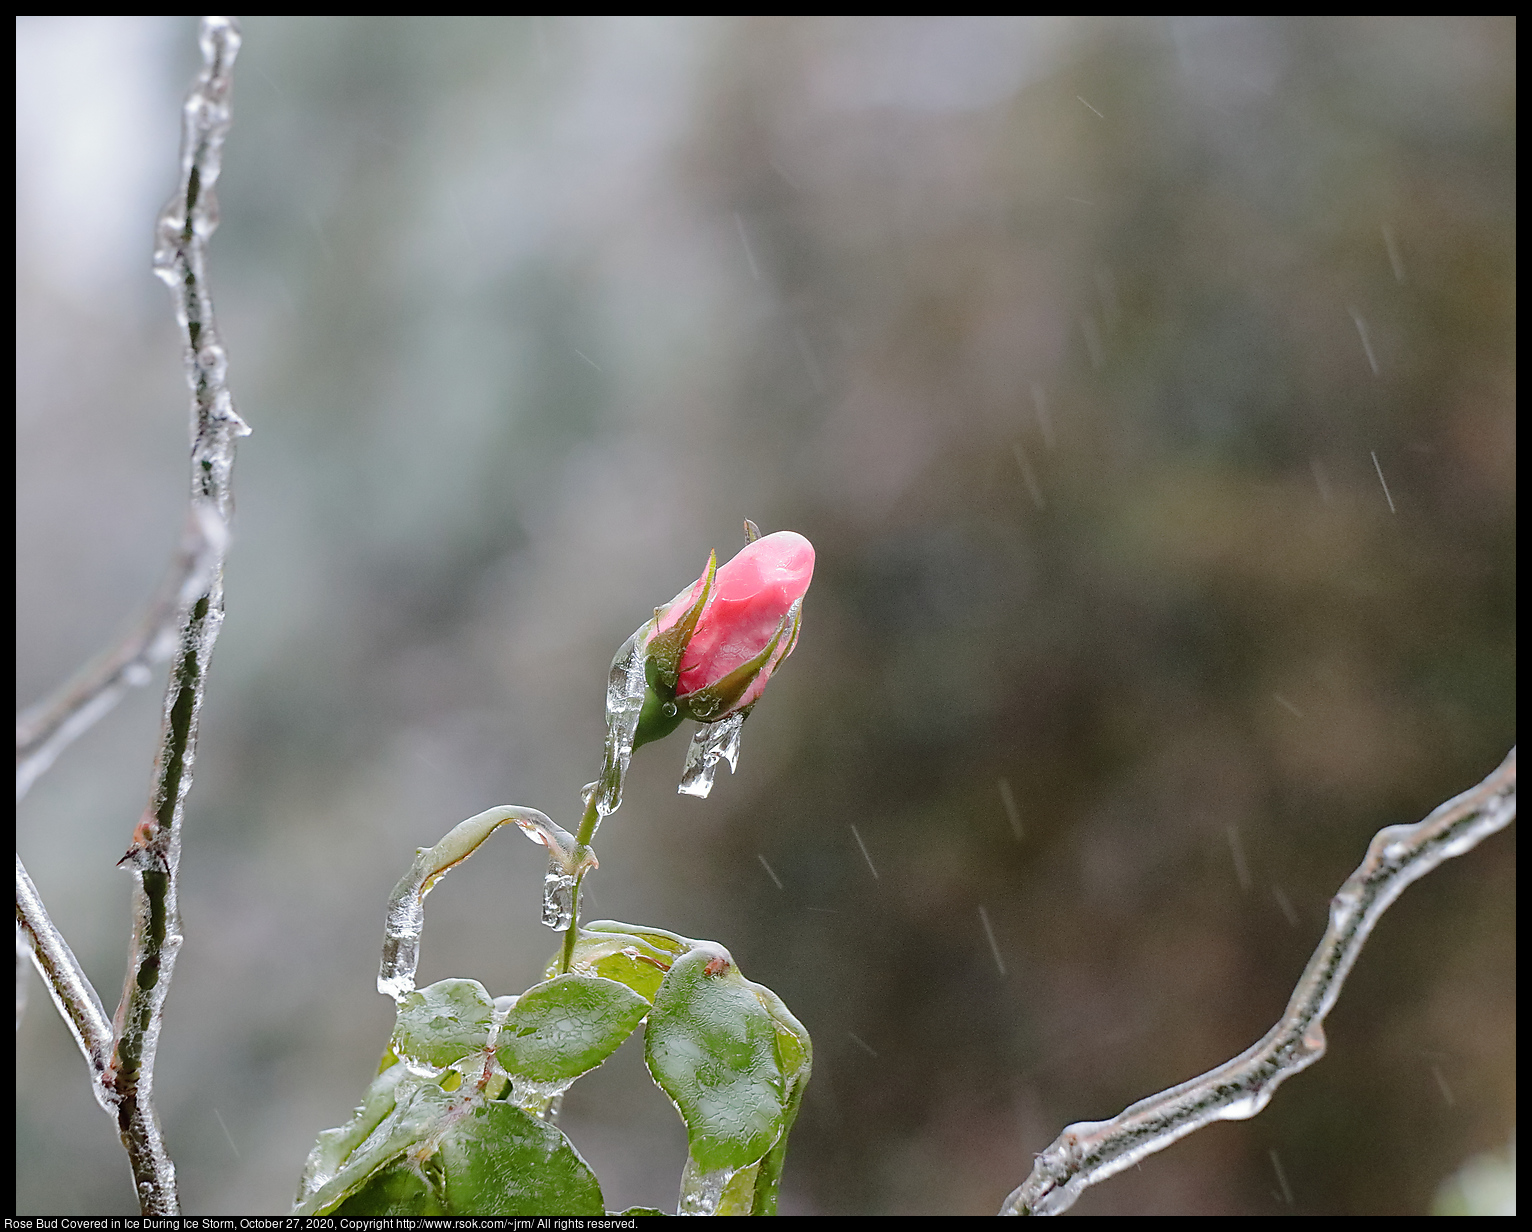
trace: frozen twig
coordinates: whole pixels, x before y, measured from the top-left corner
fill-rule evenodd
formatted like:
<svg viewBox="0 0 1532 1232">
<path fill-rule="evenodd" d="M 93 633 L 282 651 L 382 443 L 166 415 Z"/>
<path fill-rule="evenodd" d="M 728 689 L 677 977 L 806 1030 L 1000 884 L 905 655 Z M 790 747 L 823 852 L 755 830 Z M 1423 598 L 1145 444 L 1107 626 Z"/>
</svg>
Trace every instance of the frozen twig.
<svg viewBox="0 0 1532 1232">
<path fill-rule="evenodd" d="M 70 1028 L 91 1069 L 92 1085 L 98 1099 L 109 1112 L 113 1110 L 102 1082 L 108 1065 L 112 1043 L 112 1030 L 99 997 L 62 935 L 52 923 L 18 854 L 16 859 L 18 946 L 18 958 L 28 957 L 38 968 L 61 1014 Z M 18 986 L 18 1019 L 23 990 Z"/>
<path fill-rule="evenodd" d="M 1071 1207 L 1086 1188 L 1126 1168 L 1212 1121 L 1249 1118 L 1265 1107 L 1279 1083 L 1321 1058 L 1326 1042 L 1322 1024 L 1372 928 L 1405 887 L 1450 858 L 1462 854 L 1515 818 L 1516 806 L 1516 756 L 1514 747 L 1499 767 L 1478 785 L 1443 804 L 1418 824 L 1384 827 L 1371 841 L 1366 858 L 1331 901 L 1329 926 L 1299 981 L 1282 1018 L 1255 1046 L 1206 1074 L 1138 1102 L 1110 1121 L 1073 1123 L 1039 1156 L 1029 1177 L 1005 1200 L 1001 1214 L 1059 1214 Z"/>
<path fill-rule="evenodd" d="M 154 270 L 172 291 L 177 321 L 185 333 L 185 369 L 191 392 L 191 489 L 187 528 L 170 578 L 131 636 L 18 721 L 18 798 L 66 745 L 109 709 L 128 685 L 145 682 L 150 664 L 173 655 L 150 799 L 121 863 L 134 877 L 132 943 L 124 992 L 110 1029 L 101 1003 L 45 909 L 18 857 L 17 918 L 33 949 L 34 961 L 91 1066 L 97 1097 L 118 1122 L 143 1214 L 179 1214 L 175 1173 L 152 1108 L 152 1078 L 163 1009 L 180 940 L 176 882 L 184 799 L 191 785 L 198 719 L 211 655 L 223 616 L 222 567 L 232 506 L 230 484 L 235 440 L 249 431 L 235 410 L 226 381 L 226 357 L 217 334 L 205 270 L 206 243 L 218 224 L 215 187 L 230 118 L 231 71 L 240 43 L 239 25 L 230 17 L 203 17 L 198 38 L 205 63 L 183 106 L 180 186 L 156 223 Z"/>
<path fill-rule="evenodd" d="M 166 578 L 140 619 L 121 641 L 81 669 L 58 689 L 17 716 L 17 797 L 18 803 L 64 749 L 113 708 L 130 687 L 150 683 L 153 667 L 169 658 L 177 645 L 176 634 L 187 607 L 205 592 L 213 572 L 220 566 L 228 536 L 221 516 L 199 503 L 189 509 L 181 540 Z"/>
</svg>

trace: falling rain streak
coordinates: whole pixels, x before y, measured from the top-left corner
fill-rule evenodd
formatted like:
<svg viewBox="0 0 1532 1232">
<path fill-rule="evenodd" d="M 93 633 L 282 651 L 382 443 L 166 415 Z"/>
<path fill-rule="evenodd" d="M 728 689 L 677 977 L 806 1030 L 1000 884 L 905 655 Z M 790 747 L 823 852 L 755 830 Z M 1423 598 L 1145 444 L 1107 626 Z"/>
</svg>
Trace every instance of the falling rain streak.
<svg viewBox="0 0 1532 1232">
<path fill-rule="evenodd" d="M 779 891 L 785 890 L 783 884 L 765 858 L 763 854 L 758 854 L 758 860 Z"/>
<path fill-rule="evenodd" d="M 879 881 L 879 875 L 874 865 L 867 848 L 854 824 L 849 826 L 874 879 Z"/>
<path fill-rule="evenodd" d="M 1043 437 L 1045 448 L 1051 451 L 1055 446 L 1055 439 L 1052 421 L 1047 406 L 1044 388 L 1039 382 L 1032 382 L 1030 387 L 1031 395 L 1039 428 Z"/>
<path fill-rule="evenodd" d="M 748 238 L 744 222 L 739 212 L 735 211 L 733 216 L 742 247 L 752 276 L 756 281 L 760 281 L 761 275 L 751 246 Z"/>
<path fill-rule="evenodd" d="M 1310 467 L 1322 500 L 1327 505 L 1332 503 L 1332 494 L 1327 474 L 1318 458 L 1311 458 Z"/>
<path fill-rule="evenodd" d="M 1353 319 L 1358 332 L 1367 361 L 1374 376 L 1378 376 L 1380 372 L 1379 365 L 1372 347 L 1367 324 L 1356 308 L 1352 307 L 1348 309 Z"/>
<path fill-rule="evenodd" d="M 1019 843 L 1022 839 L 1023 833 L 1022 824 L 1012 790 L 1007 778 L 1002 777 L 998 779 L 998 787 L 1001 801 L 1015 838 Z"/>
<path fill-rule="evenodd" d="M 853 1032 L 849 1031 L 847 1033 L 850 1039 L 871 1056 L 877 1058 L 879 1054 L 866 1042 Z"/>
<path fill-rule="evenodd" d="M 1023 478 L 1035 507 L 1040 511 L 1045 509 L 1045 501 L 1039 486 L 1037 478 L 1020 442 L 1015 442 L 1013 446 L 1013 451 L 1022 473 Z"/>
<path fill-rule="evenodd" d="M 1274 692 L 1270 695 L 1277 703 L 1297 718 L 1302 719 L 1304 716 L 1302 711 L 1292 702 L 1280 694 Z"/>
<path fill-rule="evenodd" d="M 795 343 L 817 393 L 822 395 L 827 391 L 822 369 L 803 330 L 795 325 L 793 332 Z"/>
<path fill-rule="evenodd" d="M 237 1161 L 241 1159 L 240 1153 L 221 1114 L 217 1108 L 213 1106 L 212 1110 Z"/>
<path fill-rule="evenodd" d="M 1237 828 L 1233 824 L 1226 827 L 1227 838 L 1234 864 L 1237 878 L 1242 891 L 1248 893 L 1251 886 L 1251 879 L 1241 841 Z"/>
<path fill-rule="evenodd" d="M 1080 324 L 1090 357 L 1092 370 L 1100 371 L 1104 366 L 1105 361 L 1103 344 L 1099 328 L 1093 316 L 1089 313 L 1081 315 Z"/>
<path fill-rule="evenodd" d="M 1439 1066 L 1432 1064 L 1431 1071 L 1437 1083 L 1446 1104 L 1449 1108 L 1455 1106 L 1455 1098 Z"/>
<path fill-rule="evenodd" d="M 1384 492 L 1390 512 L 1396 514 L 1396 509 L 1390 491 L 1383 474 L 1376 451 L 1370 451 L 1373 463 Z"/>
<path fill-rule="evenodd" d="M 1300 925 L 1300 920 L 1290 900 L 1279 884 L 1272 884 L 1272 891 L 1274 899 L 1291 927 L 1297 929 Z"/>
<path fill-rule="evenodd" d="M 466 220 L 455 193 L 449 186 L 446 190 L 448 198 L 460 228 L 464 242 L 472 250 L 473 242 Z"/>
<path fill-rule="evenodd" d="M 1275 1147 L 1269 1149 L 1269 1154 L 1275 1174 L 1280 1185 L 1284 1202 L 1290 1207 L 1293 1205 L 1293 1197 L 1286 1176 Z"/>
<path fill-rule="evenodd" d="M 1081 96 L 1076 95 L 1077 99 L 1089 110 L 1100 119 L 1105 120 L 1104 114 L 1097 109 Z"/>
<path fill-rule="evenodd" d="M 1382 236 L 1392 269 L 1397 282 L 1403 284 L 1406 280 L 1405 271 L 1392 227 L 1388 224 L 1382 224 Z"/>
<path fill-rule="evenodd" d="M 985 905 L 980 904 L 977 909 L 995 962 L 1000 975 L 1005 976 L 1006 970 Z"/>
</svg>

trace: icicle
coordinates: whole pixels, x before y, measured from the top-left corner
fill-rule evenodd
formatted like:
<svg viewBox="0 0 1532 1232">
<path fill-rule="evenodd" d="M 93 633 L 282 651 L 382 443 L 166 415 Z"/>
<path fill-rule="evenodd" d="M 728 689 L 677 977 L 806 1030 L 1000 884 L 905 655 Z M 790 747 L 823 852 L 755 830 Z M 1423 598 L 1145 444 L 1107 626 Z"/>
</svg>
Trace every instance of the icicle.
<svg viewBox="0 0 1532 1232">
<path fill-rule="evenodd" d="M 546 845 L 565 873 L 576 876 L 586 868 L 595 866 L 595 856 L 589 847 L 578 849 L 573 838 L 538 810 L 514 806 L 499 806 L 458 824 L 433 847 L 418 849 L 410 869 L 395 886 L 386 911 L 384 940 L 378 979 L 378 991 L 398 1001 L 414 990 L 424 915 L 422 901 L 442 876 L 468 857 L 500 826 L 514 820 L 531 838 Z"/>
<path fill-rule="evenodd" d="M 713 1216 L 717 1210 L 725 1188 L 737 1169 L 721 1169 L 705 1173 L 700 1170 L 689 1155 L 683 1170 L 677 1212 L 681 1216 Z"/>
<path fill-rule="evenodd" d="M 573 1078 L 547 1082 L 541 1082 L 516 1074 L 511 1074 L 511 1102 L 529 1114 L 552 1123 L 557 1118 L 564 1094 L 574 1082 Z"/>
<path fill-rule="evenodd" d="M 711 791 L 716 767 L 719 760 L 726 760 L 732 773 L 737 767 L 741 730 L 746 714 L 740 710 L 717 722 L 699 725 L 694 734 L 687 752 L 678 793 L 705 799 Z"/>
<path fill-rule="evenodd" d="M 642 711 L 647 685 L 645 674 L 645 637 L 655 622 L 648 620 L 625 642 L 612 662 L 606 697 L 607 738 L 602 777 L 586 791 L 594 791 L 598 815 L 603 818 L 620 807 L 623 782 L 632 757 L 634 737 Z"/>
<path fill-rule="evenodd" d="M 573 921 L 575 892 L 578 877 L 564 873 L 556 858 L 550 860 L 549 870 L 545 877 L 541 922 L 551 929 L 562 932 L 567 930 Z"/>
<path fill-rule="evenodd" d="M 528 837 L 548 848 L 550 855 L 549 869 L 545 877 L 542 913 L 542 922 L 548 927 L 557 931 L 566 931 L 573 921 L 575 891 L 579 878 L 587 869 L 599 866 L 591 847 L 581 848 L 575 837 L 541 814 L 517 818 L 517 824 Z"/>
</svg>

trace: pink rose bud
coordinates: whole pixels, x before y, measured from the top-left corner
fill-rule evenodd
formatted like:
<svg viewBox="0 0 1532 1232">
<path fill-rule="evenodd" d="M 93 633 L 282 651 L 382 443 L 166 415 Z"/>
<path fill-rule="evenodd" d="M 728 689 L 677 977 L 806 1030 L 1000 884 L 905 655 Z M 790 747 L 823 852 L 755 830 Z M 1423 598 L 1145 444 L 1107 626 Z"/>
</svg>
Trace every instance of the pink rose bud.
<svg viewBox="0 0 1532 1232">
<path fill-rule="evenodd" d="M 715 570 L 712 560 L 702 576 L 660 612 L 647 642 L 650 688 L 634 747 L 669 733 L 684 716 L 711 723 L 755 704 L 773 672 L 794 648 L 801 616 L 801 601 L 812 579 L 815 552 L 807 539 L 793 531 L 779 531 L 750 542 L 734 558 Z"/>
</svg>

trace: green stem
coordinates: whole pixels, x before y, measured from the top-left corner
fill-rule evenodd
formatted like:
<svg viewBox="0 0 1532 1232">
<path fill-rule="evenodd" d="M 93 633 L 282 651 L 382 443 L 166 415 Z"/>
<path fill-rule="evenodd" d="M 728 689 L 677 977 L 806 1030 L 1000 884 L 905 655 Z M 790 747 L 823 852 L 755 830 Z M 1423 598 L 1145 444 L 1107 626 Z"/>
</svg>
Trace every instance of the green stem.
<svg viewBox="0 0 1532 1232">
<path fill-rule="evenodd" d="M 571 922 L 565 934 L 560 965 L 560 974 L 569 973 L 579 926 L 579 897 L 584 875 L 582 871 L 577 879 L 573 894 Z M 593 792 L 587 805 L 576 838 L 578 848 L 589 846 L 601 817 L 596 804 L 598 792 Z"/>
</svg>

